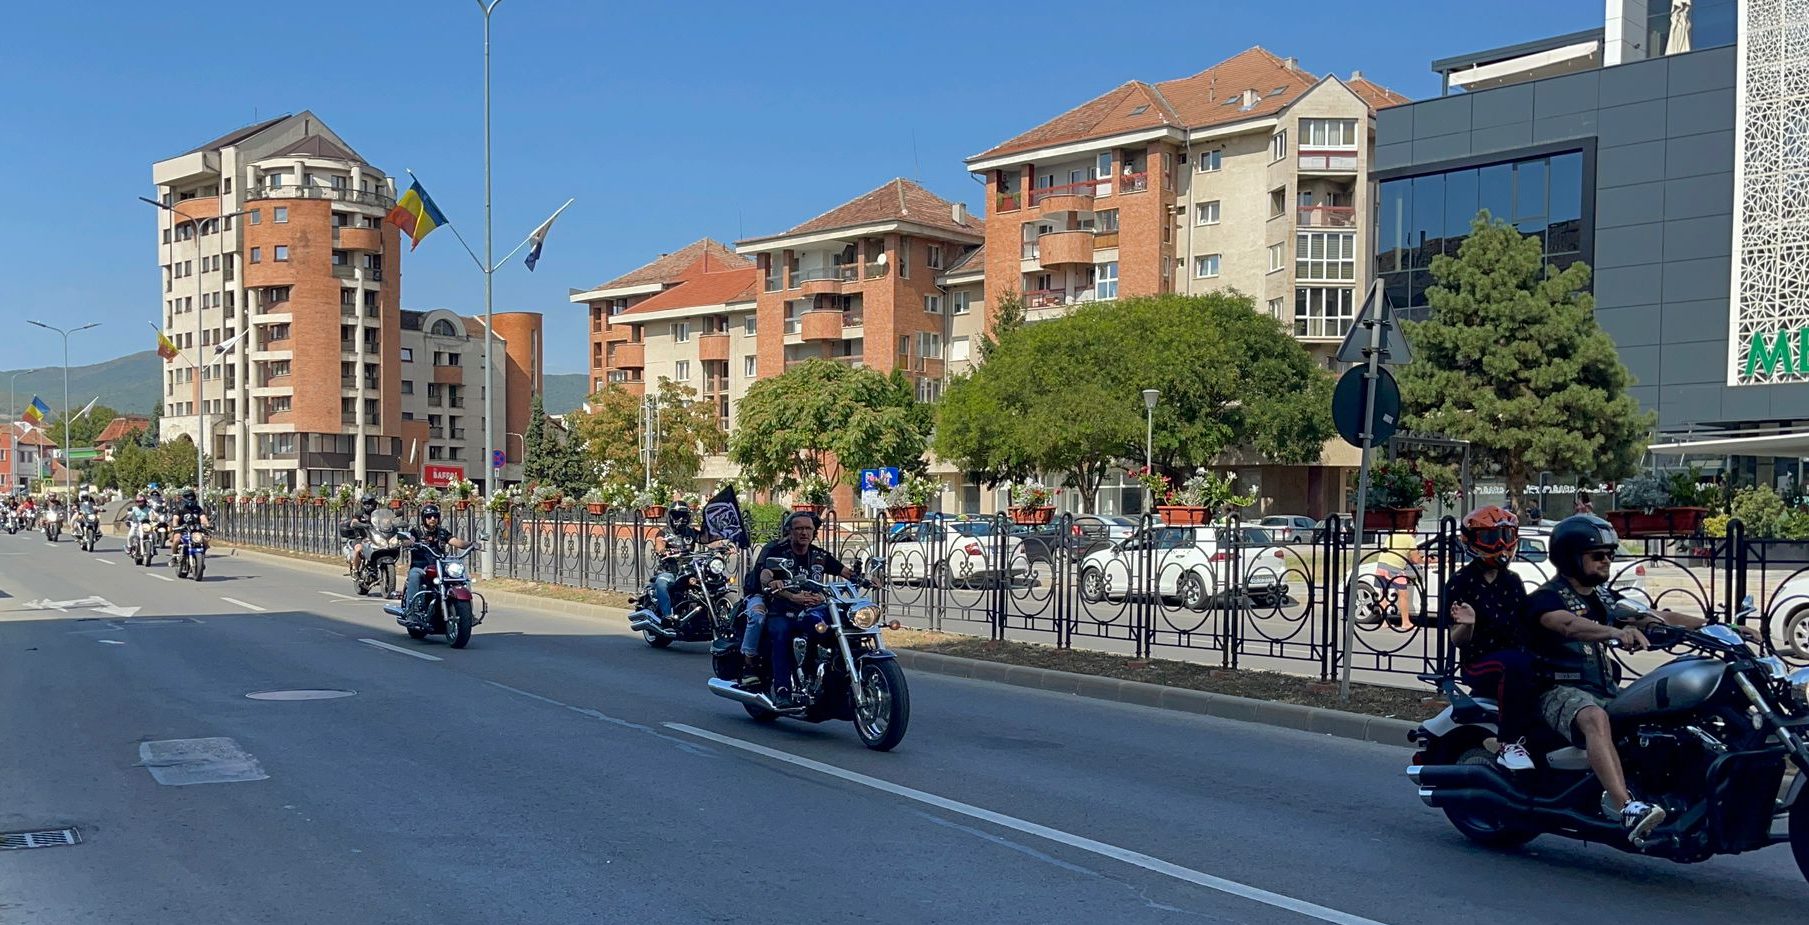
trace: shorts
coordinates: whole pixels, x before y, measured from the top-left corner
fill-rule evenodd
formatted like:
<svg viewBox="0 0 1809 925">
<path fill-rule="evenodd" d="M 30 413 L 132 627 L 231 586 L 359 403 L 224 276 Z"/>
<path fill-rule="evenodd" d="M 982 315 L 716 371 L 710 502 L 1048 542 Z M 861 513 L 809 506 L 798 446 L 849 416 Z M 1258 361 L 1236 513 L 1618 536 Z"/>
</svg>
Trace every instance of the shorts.
<svg viewBox="0 0 1809 925">
<path fill-rule="evenodd" d="M 1606 708 L 1611 699 L 1575 687 L 1555 686 L 1543 693 L 1539 700 L 1540 715 L 1550 729 L 1577 747 L 1584 747 L 1586 738 L 1577 730 L 1575 722 L 1579 713 L 1590 706 Z"/>
</svg>

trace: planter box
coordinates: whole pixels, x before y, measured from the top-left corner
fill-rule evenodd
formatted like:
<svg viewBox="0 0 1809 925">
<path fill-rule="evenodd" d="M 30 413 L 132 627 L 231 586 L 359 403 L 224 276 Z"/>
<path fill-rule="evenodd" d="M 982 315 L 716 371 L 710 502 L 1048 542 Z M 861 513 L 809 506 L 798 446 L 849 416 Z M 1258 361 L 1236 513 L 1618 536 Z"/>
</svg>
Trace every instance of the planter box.
<svg viewBox="0 0 1809 925">
<path fill-rule="evenodd" d="M 667 509 L 665 505 L 659 505 L 650 505 L 642 509 L 643 516 L 648 519 L 659 519 L 665 516 Z"/>
<path fill-rule="evenodd" d="M 557 500 L 551 500 L 538 502 L 541 510 L 548 512 L 552 511 L 561 503 Z"/>
<path fill-rule="evenodd" d="M 1650 512 L 1634 510 L 1616 510 L 1606 512 L 1602 515 L 1620 536 L 1629 538 L 1679 536 L 1690 536 L 1698 532 L 1709 513 L 1708 509 L 1695 507 L 1658 508 Z"/>
<path fill-rule="evenodd" d="M 1203 506 L 1177 505 L 1157 505 L 1156 510 L 1158 516 L 1164 524 L 1172 526 L 1196 526 L 1205 525 L 1210 522 L 1210 508 Z"/>
<path fill-rule="evenodd" d="M 1016 507 L 1008 508 L 1008 515 L 1014 523 L 1022 525 L 1047 525 L 1053 521 L 1055 510 L 1054 506 L 1039 506 L 1035 507 Z"/>
<path fill-rule="evenodd" d="M 887 514 L 894 522 L 903 523 L 914 523 L 922 520 L 926 511 L 926 505 L 907 505 L 888 508 Z"/>
<path fill-rule="evenodd" d="M 818 514 L 819 516 L 826 510 L 827 505 L 812 504 L 794 503 L 791 508 L 793 512 Z"/>
<path fill-rule="evenodd" d="M 587 511 L 590 515 L 601 516 L 607 513 L 608 509 L 608 505 L 604 503 L 587 503 L 586 506 Z"/>
<path fill-rule="evenodd" d="M 402 510 L 404 506 L 404 502 L 400 500 L 390 500 L 388 503 L 389 508 L 393 510 Z"/>
<path fill-rule="evenodd" d="M 469 509 L 473 503 L 468 499 L 458 499 L 453 502 L 454 509 L 462 511 Z"/>
<path fill-rule="evenodd" d="M 1409 531 L 1416 528 L 1423 513 L 1422 508 L 1378 508 L 1365 510 L 1362 529 L 1366 531 Z"/>
</svg>

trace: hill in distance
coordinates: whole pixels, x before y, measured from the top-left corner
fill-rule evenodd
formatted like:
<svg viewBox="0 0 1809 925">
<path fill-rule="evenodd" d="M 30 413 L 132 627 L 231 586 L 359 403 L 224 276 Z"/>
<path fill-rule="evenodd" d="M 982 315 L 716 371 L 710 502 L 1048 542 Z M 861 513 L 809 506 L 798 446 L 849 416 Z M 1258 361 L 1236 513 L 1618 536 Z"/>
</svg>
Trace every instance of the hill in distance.
<svg viewBox="0 0 1809 925">
<path fill-rule="evenodd" d="M 563 414 L 579 410 L 585 399 L 589 397 L 589 376 L 582 373 L 548 374 L 542 376 L 542 398 L 545 410 L 549 414 Z"/>
<path fill-rule="evenodd" d="M 153 350 L 147 350 L 91 365 L 69 367 L 69 402 L 78 409 L 91 399 L 98 398 L 98 404 L 129 414 L 149 414 L 162 394 L 161 361 Z M 35 393 L 60 414 L 63 395 L 63 374 L 61 366 L 49 366 L 26 373 L 20 370 L 0 370 L 0 382 L 13 380 L 14 374 L 19 374 L 12 389 L 0 388 L 0 414 L 14 418 L 30 401 Z"/>
</svg>

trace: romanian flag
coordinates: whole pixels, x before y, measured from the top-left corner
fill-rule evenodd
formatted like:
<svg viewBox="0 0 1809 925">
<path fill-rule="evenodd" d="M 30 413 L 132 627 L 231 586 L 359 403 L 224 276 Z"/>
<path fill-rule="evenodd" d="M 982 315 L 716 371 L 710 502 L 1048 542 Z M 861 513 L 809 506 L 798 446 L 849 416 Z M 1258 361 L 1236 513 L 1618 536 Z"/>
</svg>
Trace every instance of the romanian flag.
<svg viewBox="0 0 1809 925">
<path fill-rule="evenodd" d="M 51 410 L 48 405 L 43 402 L 41 398 L 34 396 L 31 402 L 23 412 L 23 416 L 30 422 L 41 424 Z"/>
<path fill-rule="evenodd" d="M 396 226 L 411 238 L 411 250 L 432 231 L 448 222 L 419 182 L 415 180 L 385 220 Z"/>
<path fill-rule="evenodd" d="M 157 353 L 166 362 L 177 357 L 179 353 L 178 349 L 160 329 L 157 333 Z"/>
</svg>

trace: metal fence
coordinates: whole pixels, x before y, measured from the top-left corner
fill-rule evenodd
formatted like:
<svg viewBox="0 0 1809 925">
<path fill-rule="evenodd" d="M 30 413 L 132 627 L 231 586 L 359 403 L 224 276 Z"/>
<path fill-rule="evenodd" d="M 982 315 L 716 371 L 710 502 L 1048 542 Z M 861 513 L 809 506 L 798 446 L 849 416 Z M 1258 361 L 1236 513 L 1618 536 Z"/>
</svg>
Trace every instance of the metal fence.
<svg viewBox="0 0 1809 925">
<path fill-rule="evenodd" d="M 886 563 L 879 595 L 890 617 L 908 627 L 1119 653 L 1133 659 L 1174 658 L 1232 668 L 1262 668 L 1326 679 L 1336 677 L 1346 656 L 1359 679 L 1415 685 L 1414 675 L 1448 669 L 1452 658 L 1441 590 L 1461 563 L 1456 522 L 1446 517 L 1431 530 L 1365 534 L 1360 561 L 1349 520 L 1316 531 L 1311 541 L 1288 546 L 1236 521 L 1192 527 L 1167 526 L 1146 517 L 1128 541 L 1086 536 L 1070 516 L 1039 526 L 1020 526 L 1002 516 L 976 519 L 929 515 L 917 522 L 825 520 L 817 542 L 848 565 L 878 557 Z M 1613 585 L 1661 607 L 1726 621 L 1746 595 L 1753 596 L 1769 649 L 1791 662 L 1809 663 L 1809 544 L 1748 538 L 1736 520 L 1726 538 L 1631 540 L 1615 567 Z M 656 561 L 661 522 L 631 513 L 517 507 L 497 516 L 496 530 L 480 555 L 494 557 L 497 577 L 599 590 L 638 592 Z M 347 512 L 294 503 L 228 506 L 216 512 L 217 532 L 229 541 L 317 555 L 342 555 L 338 526 Z M 1531 586 L 1552 575 L 1536 533 L 1529 532 L 1514 568 Z M 483 533 L 484 511 L 447 504 L 444 517 L 453 534 L 472 538 Z M 1348 654 L 1340 649 L 1352 570 L 1359 572 L 1355 644 Z M 738 580 L 752 565 L 750 552 L 731 552 L 729 572 Z M 412 523 L 415 508 L 395 512 Z"/>
</svg>

